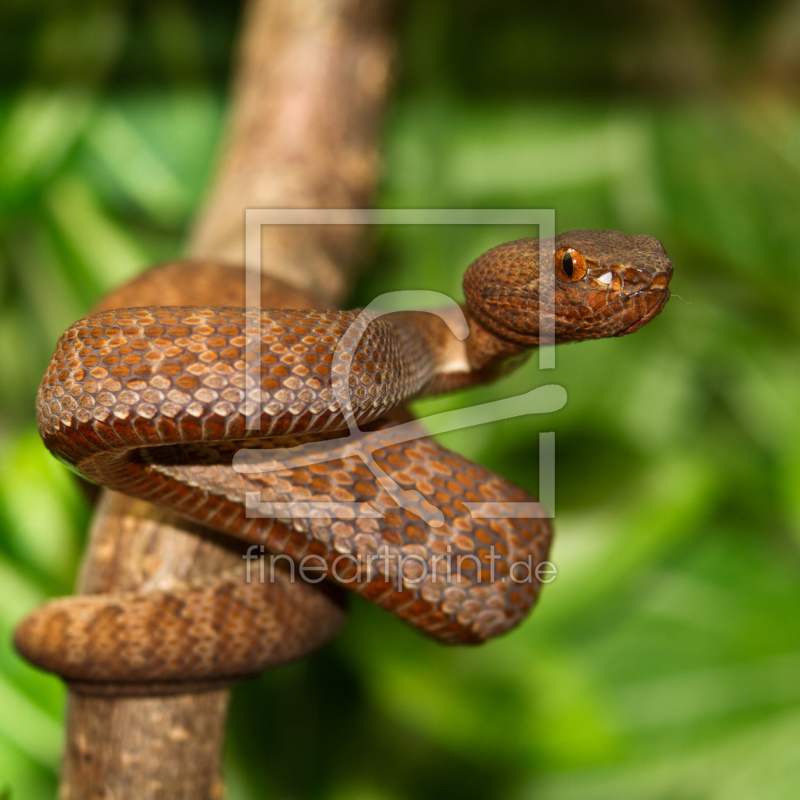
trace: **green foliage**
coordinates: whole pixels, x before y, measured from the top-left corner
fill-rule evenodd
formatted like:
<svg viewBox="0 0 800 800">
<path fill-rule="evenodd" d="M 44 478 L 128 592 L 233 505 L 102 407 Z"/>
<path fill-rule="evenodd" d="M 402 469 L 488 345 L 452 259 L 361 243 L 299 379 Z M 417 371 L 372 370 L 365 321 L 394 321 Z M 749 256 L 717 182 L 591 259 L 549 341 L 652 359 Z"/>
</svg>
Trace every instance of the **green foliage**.
<svg viewBox="0 0 800 800">
<path fill-rule="evenodd" d="M 681 20 L 664 3 L 601 12 L 593 3 L 533 11 L 524 3 L 470 3 L 412 2 L 403 27 L 399 90 L 386 127 L 386 170 L 379 203 L 385 207 L 556 208 L 558 229 L 609 227 L 661 237 L 675 265 L 674 297 L 660 318 L 632 337 L 558 348 L 555 371 L 538 372 L 535 361 L 495 386 L 417 405 L 421 414 L 517 393 L 545 381 L 563 384 L 570 399 L 562 411 L 449 434 L 447 443 L 536 492 L 538 432 L 557 432 L 556 580 L 545 589 L 539 609 L 518 631 L 479 649 L 442 648 L 358 601 L 343 636 L 325 652 L 240 687 L 234 699 L 228 761 L 229 797 L 413 798 L 787 798 L 795 796 L 800 715 L 800 454 L 797 288 L 800 269 L 800 113 L 784 78 L 798 67 L 788 43 L 798 5 L 688 7 L 694 16 Z M 104 291 L 150 264 L 175 255 L 208 181 L 225 100 L 225 72 L 237 12 L 176 1 L 132 10 L 121 3 L 61 5 L 49 15 L 12 4 L 2 10 L 4 83 L 0 90 L 0 337 L 3 342 L 0 435 L 0 637 L 8 643 L 16 620 L 47 596 L 69 592 L 88 519 L 87 503 L 69 475 L 44 452 L 34 430 L 32 400 L 57 336 Z M 3 645 L 0 657 L 0 790 L 24 798 L 53 796 L 58 765 L 63 692 L 56 680 L 31 670 Z M 458 296 L 460 274 L 471 259 L 493 244 L 529 232 L 495 227 L 398 227 L 377 231 L 376 252 L 352 302 L 397 288 L 434 289 Z"/>
</svg>

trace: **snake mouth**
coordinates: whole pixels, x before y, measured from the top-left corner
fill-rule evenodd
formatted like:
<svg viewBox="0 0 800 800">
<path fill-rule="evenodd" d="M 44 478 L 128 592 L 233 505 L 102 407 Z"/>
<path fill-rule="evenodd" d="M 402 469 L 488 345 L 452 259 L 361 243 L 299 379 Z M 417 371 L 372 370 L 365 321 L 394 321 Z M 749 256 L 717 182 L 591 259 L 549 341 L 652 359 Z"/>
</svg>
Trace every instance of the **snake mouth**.
<svg viewBox="0 0 800 800">
<path fill-rule="evenodd" d="M 583 294 L 581 303 L 559 305 L 556 315 L 557 336 L 560 319 L 573 336 L 579 329 L 594 329 L 598 322 L 602 322 L 598 329 L 603 331 L 598 335 L 585 338 L 596 338 L 627 335 L 641 328 L 661 312 L 671 296 L 668 286 L 672 275 L 672 269 L 659 270 L 652 274 L 636 269 L 635 276 L 631 267 L 624 281 L 614 275 L 615 285 L 592 288 L 588 295 L 592 300 Z M 525 341 L 526 337 L 539 333 L 540 314 L 548 315 L 547 308 L 539 305 L 539 297 L 526 290 L 508 291 L 485 299 L 480 318 L 499 334 L 513 341 Z M 608 325 L 610 311 L 617 325 Z M 532 318 L 536 320 L 536 325 L 529 325 Z M 508 320 L 513 320 L 515 324 L 510 326 Z M 569 341 L 569 335 L 562 340 Z"/>
<path fill-rule="evenodd" d="M 611 277 L 609 284 L 592 286 L 588 292 L 576 294 L 577 302 L 559 304 L 556 322 L 556 332 L 557 340 L 563 341 L 624 336 L 639 330 L 662 311 L 671 295 L 668 285 L 672 275 L 671 263 L 668 268 L 653 270 L 644 270 L 631 267 L 625 267 L 607 272 Z M 559 334 L 559 326 L 563 326 L 563 335 Z"/>
<path fill-rule="evenodd" d="M 671 295 L 668 287 L 673 273 L 672 265 L 668 263 L 666 267 L 660 268 L 653 271 L 627 267 L 614 271 L 612 284 L 609 289 L 617 291 L 617 296 L 608 305 L 619 305 L 620 309 L 618 318 L 620 323 L 615 336 L 627 335 L 638 330 L 650 321 L 662 311 Z M 598 309 L 596 316 L 607 313 L 607 309 Z"/>
<path fill-rule="evenodd" d="M 671 291 L 667 288 L 668 276 L 663 281 L 659 280 L 654 289 L 655 281 L 649 286 L 628 296 L 625 301 L 637 309 L 637 314 L 633 322 L 619 331 L 618 336 L 628 335 L 635 332 L 648 323 L 662 311 L 671 296 Z"/>
</svg>

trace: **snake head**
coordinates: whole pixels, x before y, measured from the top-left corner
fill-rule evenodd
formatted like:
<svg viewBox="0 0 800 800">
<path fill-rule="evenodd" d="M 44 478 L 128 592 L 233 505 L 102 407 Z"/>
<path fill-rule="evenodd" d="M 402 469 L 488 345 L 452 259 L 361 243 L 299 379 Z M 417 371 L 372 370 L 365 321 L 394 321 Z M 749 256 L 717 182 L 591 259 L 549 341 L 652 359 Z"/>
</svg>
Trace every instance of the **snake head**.
<svg viewBox="0 0 800 800">
<path fill-rule="evenodd" d="M 487 252 L 472 264 L 465 275 L 464 288 L 468 306 L 479 322 L 496 335 L 520 345 L 531 346 L 539 343 L 540 331 L 554 330 L 556 343 L 627 335 L 639 329 L 660 312 L 670 297 L 668 286 L 674 270 L 661 243 L 655 238 L 644 235 L 630 235 L 614 231 L 572 231 L 556 236 L 554 261 L 548 270 L 539 266 L 540 239 L 525 239 L 506 243 Z M 547 252 L 546 242 L 542 240 L 541 252 Z"/>
</svg>

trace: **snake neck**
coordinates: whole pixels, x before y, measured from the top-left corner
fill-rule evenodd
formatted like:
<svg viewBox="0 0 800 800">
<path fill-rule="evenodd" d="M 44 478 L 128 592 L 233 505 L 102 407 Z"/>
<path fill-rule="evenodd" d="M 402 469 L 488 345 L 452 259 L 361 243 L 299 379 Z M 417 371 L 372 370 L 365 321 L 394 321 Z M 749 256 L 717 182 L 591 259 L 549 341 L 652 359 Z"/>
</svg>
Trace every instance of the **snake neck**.
<svg viewBox="0 0 800 800">
<path fill-rule="evenodd" d="M 487 382 L 508 373 L 522 364 L 531 353 L 530 347 L 503 339 L 484 327 L 466 305 L 460 307 L 467 321 L 469 333 L 465 340 L 460 340 L 454 336 L 444 319 L 426 314 L 425 334 L 426 350 L 435 364 L 430 378 L 422 391 L 425 396 L 454 391 Z M 418 339 L 423 326 L 418 324 L 415 328 Z M 405 322 L 415 318 L 404 312 Z"/>
<path fill-rule="evenodd" d="M 490 375 L 504 374 L 520 365 L 530 355 L 531 347 L 520 343 L 510 341 L 493 333 L 482 324 L 468 306 L 464 306 L 463 310 L 469 326 L 469 334 L 464 344 L 466 360 L 471 371 L 478 373 L 483 377 Z"/>
</svg>

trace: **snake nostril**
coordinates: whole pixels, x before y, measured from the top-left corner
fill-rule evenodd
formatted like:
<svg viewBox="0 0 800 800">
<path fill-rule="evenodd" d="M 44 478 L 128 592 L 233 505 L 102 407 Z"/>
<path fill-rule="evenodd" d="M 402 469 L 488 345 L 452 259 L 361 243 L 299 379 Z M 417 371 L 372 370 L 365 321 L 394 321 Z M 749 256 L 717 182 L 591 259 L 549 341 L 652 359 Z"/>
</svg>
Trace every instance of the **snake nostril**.
<svg viewBox="0 0 800 800">
<path fill-rule="evenodd" d="M 658 272 L 651 281 L 648 287 L 650 290 L 663 291 L 667 289 L 669 282 L 669 276 L 664 272 Z"/>
</svg>

